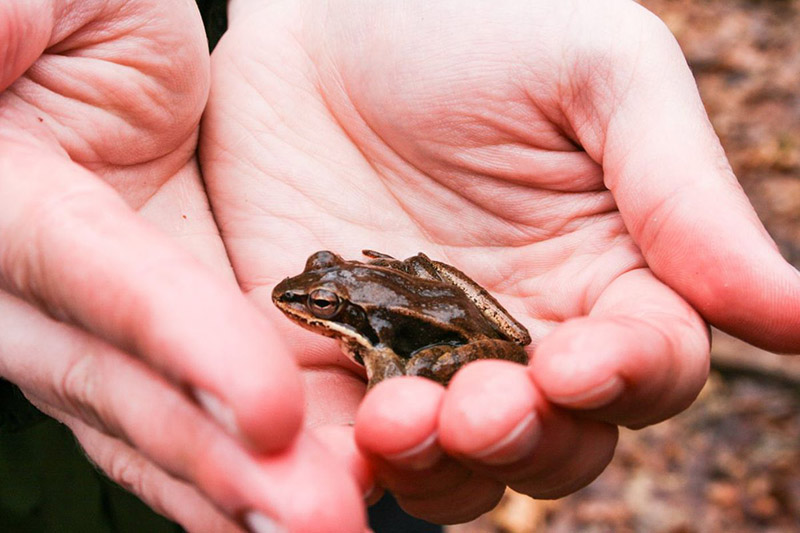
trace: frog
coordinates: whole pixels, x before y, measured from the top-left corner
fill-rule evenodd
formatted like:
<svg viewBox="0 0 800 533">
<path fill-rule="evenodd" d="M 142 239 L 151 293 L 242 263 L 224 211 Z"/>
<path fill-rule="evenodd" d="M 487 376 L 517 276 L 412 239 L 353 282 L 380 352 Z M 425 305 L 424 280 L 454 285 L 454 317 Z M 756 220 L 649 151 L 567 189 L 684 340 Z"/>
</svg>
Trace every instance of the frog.
<svg viewBox="0 0 800 533">
<path fill-rule="evenodd" d="M 429 258 L 423 252 L 404 260 L 371 250 L 361 251 L 368 261 L 346 260 L 329 250 L 320 250 L 309 257 L 302 272 L 277 284 L 272 291 L 272 301 L 279 310 L 290 319 L 309 330 L 338 340 L 343 352 L 366 370 L 368 390 L 387 379 L 399 376 L 418 376 L 432 380 L 446 386 L 461 367 L 478 359 L 497 359 L 526 364 L 529 359 L 524 347 L 532 342 L 528 330 L 508 313 L 488 291 L 455 267 Z"/>
</svg>

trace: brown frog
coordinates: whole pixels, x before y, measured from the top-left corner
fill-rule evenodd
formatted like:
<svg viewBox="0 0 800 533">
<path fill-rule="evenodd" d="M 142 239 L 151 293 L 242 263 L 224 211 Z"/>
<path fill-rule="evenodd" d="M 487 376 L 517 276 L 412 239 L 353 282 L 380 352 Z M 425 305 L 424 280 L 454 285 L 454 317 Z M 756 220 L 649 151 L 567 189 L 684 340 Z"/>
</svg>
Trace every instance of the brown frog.
<svg viewBox="0 0 800 533">
<path fill-rule="evenodd" d="M 291 319 L 310 330 L 339 339 L 343 351 L 366 369 L 369 387 L 387 378 L 404 375 L 422 376 L 446 385 L 461 366 L 477 359 L 491 358 L 526 363 L 528 358 L 524 348 L 531 340 L 527 330 L 518 322 L 484 289 L 456 268 L 430 259 L 422 253 L 402 261 L 381 253 L 364 249 L 368 262 L 348 261 L 329 251 L 319 251 L 309 257 L 301 274 L 284 280 L 273 289 L 272 298 L 276 306 Z"/>
</svg>

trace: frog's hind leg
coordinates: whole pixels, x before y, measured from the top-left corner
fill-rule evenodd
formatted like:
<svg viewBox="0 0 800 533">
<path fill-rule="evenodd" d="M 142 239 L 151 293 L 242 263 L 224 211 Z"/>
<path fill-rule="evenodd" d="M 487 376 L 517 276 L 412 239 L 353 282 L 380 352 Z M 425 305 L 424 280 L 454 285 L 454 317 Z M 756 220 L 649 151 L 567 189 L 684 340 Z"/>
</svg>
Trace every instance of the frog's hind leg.
<svg viewBox="0 0 800 533">
<path fill-rule="evenodd" d="M 392 269 L 411 273 L 406 266 L 405 261 L 399 260 L 387 254 L 371 250 L 366 249 L 362 250 L 362 254 L 366 257 L 370 258 L 369 264 L 375 266 L 387 267 Z"/>
<path fill-rule="evenodd" d="M 528 361 L 528 356 L 523 347 L 511 342 L 489 339 L 474 341 L 468 344 L 456 347 L 449 345 L 439 345 L 426 348 L 416 353 L 406 365 L 406 374 L 424 377 L 447 385 L 452 377 L 461 367 L 470 362 L 482 359 L 495 359 L 506 360 L 526 365 Z"/>
<path fill-rule="evenodd" d="M 499 331 L 506 337 L 523 346 L 531 343 L 531 338 L 526 328 L 509 314 L 507 310 L 484 288 L 458 269 L 445 263 L 431 260 L 420 253 L 417 260 L 425 265 L 425 269 L 434 270 L 438 278 L 459 288 L 482 312 L 487 319 L 494 324 Z"/>
<path fill-rule="evenodd" d="M 368 249 L 363 249 L 362 252 L 363 255 L 371 259 L 383 259 L 397 261 L 395 258 L 387 254 Z"/>
<path fill-rule="evenodd" d="M 361 254 L 371 259 L 368 264 L 386 267 L 408 273 L 423 279 L 439 281 L 446 281 L 439 274 L 434 264 L 428 257 L 421 253 L 417 255 L 404 260 L 399 260 L 383 253 L 364 249 Z"/>
</svg>

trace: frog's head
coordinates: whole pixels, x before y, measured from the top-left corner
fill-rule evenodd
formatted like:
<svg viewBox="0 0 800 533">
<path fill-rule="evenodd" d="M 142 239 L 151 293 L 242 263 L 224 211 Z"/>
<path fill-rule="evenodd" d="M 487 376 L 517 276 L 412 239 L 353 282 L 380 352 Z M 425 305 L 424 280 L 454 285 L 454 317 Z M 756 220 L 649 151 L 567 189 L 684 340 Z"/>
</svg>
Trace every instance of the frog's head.
<svg viewBox="0 0 800 533">
<path fill-rule="evenodd" d="M 350 289 L 354 282 L 352 272 L 346 267 L 349 263 L 336 254 L 328 251 L 319 251 L 309 257 L 303 272 L 296 276 L 285 279 L 273 288 L 272 299 L 275 305 L 288 317 L 305 328 L 324 335 L 356 343 L 368 349 L 378 343 L 378 337 L 370 325 L 365 310 L 351 300 Z"/>
</svg>

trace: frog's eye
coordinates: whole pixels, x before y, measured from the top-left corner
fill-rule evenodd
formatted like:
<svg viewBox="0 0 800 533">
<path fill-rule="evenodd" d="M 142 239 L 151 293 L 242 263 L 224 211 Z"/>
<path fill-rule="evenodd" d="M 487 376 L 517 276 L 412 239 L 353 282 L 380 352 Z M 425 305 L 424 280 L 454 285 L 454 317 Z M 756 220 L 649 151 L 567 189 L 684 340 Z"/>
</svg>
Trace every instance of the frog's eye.
<svg viewBox="0 0 800 533">
<path fill-rule="evenodd" d="M 308 306 L 314 315 L 320 318 L 328 319 L 336 315 L 339 310 L 341 301 L 337 294 L 325 289 L 314 289 L 308 296 Z"/>
</svg>

